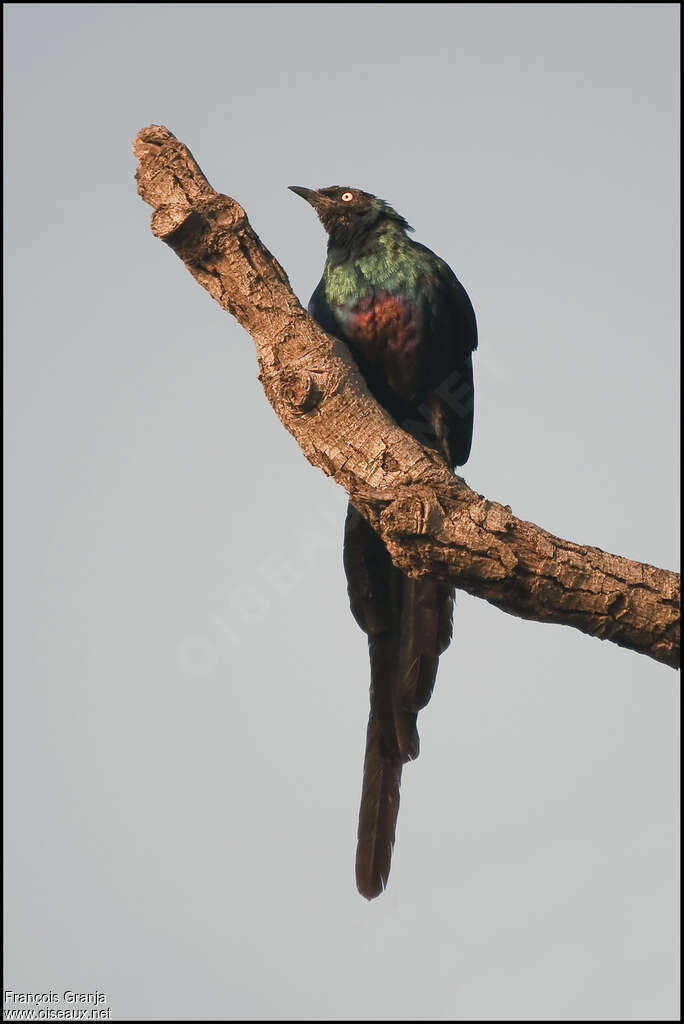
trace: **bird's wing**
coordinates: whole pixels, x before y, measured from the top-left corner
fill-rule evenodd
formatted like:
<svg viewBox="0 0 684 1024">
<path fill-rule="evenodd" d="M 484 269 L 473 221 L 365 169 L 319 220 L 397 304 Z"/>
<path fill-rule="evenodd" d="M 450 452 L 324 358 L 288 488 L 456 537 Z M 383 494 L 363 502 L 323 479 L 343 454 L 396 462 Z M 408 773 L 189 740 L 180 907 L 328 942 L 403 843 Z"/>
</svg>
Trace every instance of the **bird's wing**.
<svg viewBox="0 0 684 1024">
<path fill-rule="evenodd" d="M 438 446 L 451 468 L 464 465 L 469 457 L 473 434 L 474 395 L 472 355 L 478 344 L 477 327 L 474 311 L 467 293 L 448 265 L 424 246 L 413 242 L 428 258 L 431 268 L 431 286 L 423 301 L 423 328 L 427 333 L 426 346 L 425 388 L 428 396 L 429 418 L 437 439 Z"/>
<path fill-rule="evenodd" d="M 335 321 L 332 312 L 325 295 L 324 279 L 322 278 L 311 297 L 308 306 L 308 312 L 312 317 L 327 333 L 339 336 L 339 328 Z"/>
</svg>

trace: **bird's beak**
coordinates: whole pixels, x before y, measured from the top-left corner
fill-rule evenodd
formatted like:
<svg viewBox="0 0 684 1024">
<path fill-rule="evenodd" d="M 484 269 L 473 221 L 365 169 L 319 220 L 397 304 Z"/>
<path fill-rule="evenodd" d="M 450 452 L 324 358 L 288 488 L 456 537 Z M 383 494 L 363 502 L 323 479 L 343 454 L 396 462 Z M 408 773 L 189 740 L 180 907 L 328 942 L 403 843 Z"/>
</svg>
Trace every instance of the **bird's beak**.
<svg viewBox="0 0 684 1024">
<path fill-rule="evenodd" d="M 297 186 L 289 186 L 289 189 L 307 201 L 314 209 L 320 219 L 323 219 L 328 211 L 336 205 L 334 200 L 318 191 L 303 187 Z"/>
<path fill-rule="evenodd" d="M 300 196 L 315 207 L 322 197 L 320 195 L 317 191 L 308 188 L 297 186 L 288 186 L 289 190 Z"/>
<path fill-rule="evenodd" d="M 289 189 L 307 201 L 312 207 L 326 230 L 328 231 L 331 218 L 334 218 L 337 204 L 334 199 L 318 191 L 303 187 L 297 186 L 289 186 Z"/>
</svg>

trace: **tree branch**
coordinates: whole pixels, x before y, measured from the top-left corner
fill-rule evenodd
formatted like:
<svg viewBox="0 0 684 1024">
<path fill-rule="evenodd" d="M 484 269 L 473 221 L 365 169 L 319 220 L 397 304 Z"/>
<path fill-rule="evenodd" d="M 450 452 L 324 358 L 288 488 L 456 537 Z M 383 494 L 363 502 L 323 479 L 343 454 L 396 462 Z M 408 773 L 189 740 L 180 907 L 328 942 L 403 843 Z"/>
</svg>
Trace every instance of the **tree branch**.
<svg viewBox="0 0 684 1024">
<path fill-rule="evenodd" d="M 285 272 L 256 236 L 238 202 L 213 190 L 187 148 L 162 126 L 144 128 L 135 139 L 138 192 L 154 209 L 151 230 L 181 258 L 192 275 L 251 334 L 255 342 L 263 387 L 281 422 L 296 439 L 308 460 L 336 480 L 349 494 L 354 505 L 380 533 L 395 564 L 412 576 L 429 575 L 446 581 L 521 618 L 569 625 L 677 668 L 680 663 L 680 575 L 555 537 L 535 525 L 515 518 L 509 507 L 483 498 L 450 472 L 438 456 L 402 430 L 371 397 L 345 344 L 322 331 L 293 295 Z"/>
</svg>

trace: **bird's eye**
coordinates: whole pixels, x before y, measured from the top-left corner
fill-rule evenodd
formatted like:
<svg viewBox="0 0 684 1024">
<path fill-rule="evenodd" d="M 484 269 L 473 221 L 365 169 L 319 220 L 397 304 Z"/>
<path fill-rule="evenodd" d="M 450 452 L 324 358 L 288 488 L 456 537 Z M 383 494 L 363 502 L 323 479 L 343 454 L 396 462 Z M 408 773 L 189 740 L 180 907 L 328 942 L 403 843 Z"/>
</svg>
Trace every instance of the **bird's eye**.
<svg viewBox="0 0 684 1024">
<path fill-rule="evenodd" d="M 344 192 L 341 196 L 342 201 L 347 203 L 353 200 L 353 195 L 351 192 L 347 191 L 348 192 Z"/>
</svg>

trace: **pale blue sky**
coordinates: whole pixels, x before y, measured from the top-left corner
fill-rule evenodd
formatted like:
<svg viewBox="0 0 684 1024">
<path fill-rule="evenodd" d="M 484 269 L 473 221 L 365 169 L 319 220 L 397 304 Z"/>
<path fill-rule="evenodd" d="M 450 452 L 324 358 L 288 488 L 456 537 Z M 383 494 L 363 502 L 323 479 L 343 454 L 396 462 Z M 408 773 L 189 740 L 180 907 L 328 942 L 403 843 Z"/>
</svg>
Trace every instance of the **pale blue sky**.
<svg viewBox="0 0 684 1024">
<path fill-rule="evenodd" d="M 306 302 L 325 259 L 323 229 L 287 185 L 354 184 L 387 198 L 464 281 L 478 316 L 475 439 L 465 478 L 478 490 L 557 534 L 668 568 L 678 568 L 678 9 L 676 4 L 9 5 L 5 5 L 7 788 L 6 989 L 104 990 L 115 1019 L 673 1019 L 677 1016 L 675 838 L 678 675 L 663 666 L 571 630 L 517 620 L 459 593 L 452 644 L 421 722 L 421 758 L 406 770 L 390 889 L 370 906 L 354 890 L 354 850 L 367 706 L 366 642 L 349 613 L 340 555 L 345 494 L 306 461 L 262 395 L 252 342 L 149 232 L 149 210 L 136 195 L 131 140 L 146 123 L 164 123 L 190 147 L 213 185 L 238 199 Z"/>
</svg>

